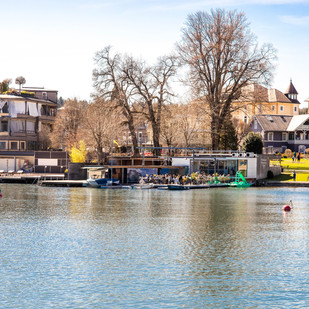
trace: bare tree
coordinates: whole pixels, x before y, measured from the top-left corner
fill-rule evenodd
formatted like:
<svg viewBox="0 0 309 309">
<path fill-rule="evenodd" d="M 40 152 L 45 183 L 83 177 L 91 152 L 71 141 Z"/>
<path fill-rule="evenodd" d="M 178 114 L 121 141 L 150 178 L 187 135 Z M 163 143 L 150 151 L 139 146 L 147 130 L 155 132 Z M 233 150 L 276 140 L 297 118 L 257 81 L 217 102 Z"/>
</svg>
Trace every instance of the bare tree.
<svg viewBox="0 0 309 309">
<path fill-rule="evenodd" d="M 103 100 L 113 102 L 116 107 L 120 108 L 121 112 L 125 119 L 124 124 L 127 125 L 132 139 L 133 149 L 133 156 L 137 157 L 141 155 L 138 149 L 138 143 L 135 126 L 134 117 L 134 109 L 132 99 L 132 89 L 123 73 L 123 65 L 122 56 L 119 54 L 111 55 L 111 47 L 109 46 L 96 53 L 95 58 L 96 67 L 93 71 L 93 79 L 96 92 L 95 97 L 105 99 Z"/>
<path fill-rule="evenodd" d="M 59 109 L 53 126 L 53 130 L 50 135 L 52 147 L 57 148 L 70 148 L 75 145 L 82 139 L 83 131 L 83 117 L 85 110 L 88 105 L 86 101 L 80 101 L 75 98 L 73 99 L 69 99 L 64 102 L 64 106 L 60 109 Z"/>
<path fill-rule="evenodd" d="M 167 146 L 168 147 L 175 147 L 178 145 L 179 139 L 179 134 L 180 120 L 177 114 L 178 106 L 177 104 L 170 104 L 169 106 L 165 105 L 162 111 L 161 122 L 160 131 L 161 143 Z"/>
<path fill-rule="evenodd" d="M 21 91 L 21 86 L 26 83 L 26 79 L 22 76 L 20 76 L 15 79 L 15 84 L 18 84 L 19 86 L 19 91 Z"/>
<path fill-rule="evenodd" d="M 201 113 L 200 109 L 197 103 L 191 102 L 193 103 L 180 105 L 178 109 L 179 131 L 179 144 L 185 147 L 204 145 L 203 134 L 203 124 L 205 121 L 205 113 Z"/>
<path fill-rule="evenodd" d="M 123 67 L 124 73 L 128 81 L 132 88 L 132 93 L 138 105 L 137 104 L 138 111 L 142 113 L 151 125 L 152 130 L 153 146 L 156 147 L 160 147 L 161 114 L 163 106 L 168 102 L 169 97 L 173 95 L 170 90 L 170 82 L 176 73 L 176 58 L 173 56 L 160 57 L 157 64 L 151 67 L 146 65 L 144 62 L 128 57 L 126 60 L 125 66 Z M 160 155 L 160 150 L 156 148 L 154 152 L 156 155 Z"/>
<path fill-rule="evenodd" d="M 211 131 L 212 147 L 213 150 L 218 149 L 220 136 L 224 121 L 230 113 L 231 103 L 239 98 L 242 89 L 251 83 L 261 83 L 268 84 L 273 76 L 271 74 L 273 67 L 272 63 L 275 58 L 275 52 L 272 46 L 268 44 L 259 48 L 254 35 L 250 32 L 248 23 L 244 14 L 233 11 L 226 11 L 221 9 L 213 10 L 209 13 L 201 12 L 189 15 L 183 33 L 182 41 L 178 45 L 178 50 L 182 63 L 188 66 L 190 70 L 189 77 L 190 83 L 196 94 L 209 106 Z"/>
<path fill-rule="evenodd" d="M 38 148 L 41 150 L 46 150 L 50 148 L 51 144 L 51 140 L 50 138 L 52 130 L 51 125 L 47 124 L 41 124 L 41 128 L 38 134 Z"/>
<path fill-rule="evenodd" d="M 104 154 L 103 149 L 109 149 L 111 146 L 111 141 L 112 139 L 117 141 L 121 135 L 122 131 L 122 126 L 119 125 L 119 112 L 112 106 L 110 102 L 107 102 L 101 99 L 97 99 L 87 107 L 84 116 L 87 139 L 87 146 L 93 147 L 97 156 L 97 160 L 98 164 L 104 163 Z"/>
</svg>

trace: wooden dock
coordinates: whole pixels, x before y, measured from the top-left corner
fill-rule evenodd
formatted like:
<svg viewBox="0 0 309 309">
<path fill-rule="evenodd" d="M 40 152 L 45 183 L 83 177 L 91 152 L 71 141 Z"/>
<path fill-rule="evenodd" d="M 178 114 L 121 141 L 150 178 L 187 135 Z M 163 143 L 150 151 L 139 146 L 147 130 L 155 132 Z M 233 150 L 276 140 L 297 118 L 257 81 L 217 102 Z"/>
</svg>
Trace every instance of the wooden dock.
<svg viewBox="0 0 309 309">
<path fill-rule="evenodd" d="M 39 183 L 40 185 L 44 186 L 48 186 L 65 187 L 86 187 L 88 184 L 89 183 L 85 180 L 40 180 Z"/>
<path fill-rule="evenodd" d="M 21 183 L 34 184 L 38 183 L 43 180 L 64 180 L 64 174 L 52 174 L 32 173 L 20 173 L 16 172 L 18 173 L 1 173 L 0 176 L 0 182 L 5 183 Z"/>
</svg>

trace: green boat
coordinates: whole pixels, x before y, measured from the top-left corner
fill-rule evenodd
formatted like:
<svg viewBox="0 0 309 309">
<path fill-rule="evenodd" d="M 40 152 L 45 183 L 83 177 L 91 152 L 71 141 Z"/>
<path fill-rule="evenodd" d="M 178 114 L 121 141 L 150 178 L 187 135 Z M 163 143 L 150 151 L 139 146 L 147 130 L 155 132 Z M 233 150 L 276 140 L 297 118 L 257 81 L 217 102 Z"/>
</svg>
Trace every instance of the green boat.
<svg viewBox="0 0 309 309">
<path fill-rule="evenodd" d="M 188 187 L 183 185 L 177 184 L 169 184 L 168 186 L 167 184 L 167 189 L 170 190 L 187 190 L 190 188 Z"/>
<path fill-rule="evenodd" d="M 240 171 L 239 170 L 236 174 L 235 181 L 230 183 L 229 186 L 231 187 L 235 187 L 244 188 L 252 186 L 250 185 L 252 184 L 248 183 Z"/>
</svg>

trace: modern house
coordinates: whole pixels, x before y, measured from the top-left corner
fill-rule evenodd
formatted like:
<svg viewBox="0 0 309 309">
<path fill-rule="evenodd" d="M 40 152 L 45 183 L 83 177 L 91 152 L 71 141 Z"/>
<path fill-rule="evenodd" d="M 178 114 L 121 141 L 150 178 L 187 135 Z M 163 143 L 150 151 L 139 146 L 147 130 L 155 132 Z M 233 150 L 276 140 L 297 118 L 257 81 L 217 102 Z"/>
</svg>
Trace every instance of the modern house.
<svg viewBox="0 0 309 309">
<path fill-rule="evenodd" d="M 15 92 L 4 94 L 0 94 L 0 170 L 8 171 L 9 170 L 16 170 L 21 168 L 25 165 L 30 166 L 34 165 L 34 151 L 39 150 L 39 134 L 43 132 L 45 127 L 51 128 L 57 112 L 57 91 L 53 90 L 47 90 L 43 88 L 23 88 L 21 92 Z"/>
</svg>

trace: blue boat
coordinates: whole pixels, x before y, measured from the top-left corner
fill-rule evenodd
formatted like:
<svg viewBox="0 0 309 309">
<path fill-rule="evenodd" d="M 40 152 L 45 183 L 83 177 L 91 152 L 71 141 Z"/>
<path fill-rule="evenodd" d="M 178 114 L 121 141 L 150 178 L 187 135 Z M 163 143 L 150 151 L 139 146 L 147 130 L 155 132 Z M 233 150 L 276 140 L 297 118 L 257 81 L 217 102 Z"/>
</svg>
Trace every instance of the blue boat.
<svg viewBox="0 0 309 309">
<path fill-rule="evenodd" d="M 88 180 L 87 178 L 88 185 L 95 188 L 100 188 L 102 186 L 113 186 L 121 184 L 119 179 L 103 178 L 93 179 L 95 178 L 89 178 Z"/>
</svg>

